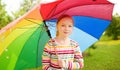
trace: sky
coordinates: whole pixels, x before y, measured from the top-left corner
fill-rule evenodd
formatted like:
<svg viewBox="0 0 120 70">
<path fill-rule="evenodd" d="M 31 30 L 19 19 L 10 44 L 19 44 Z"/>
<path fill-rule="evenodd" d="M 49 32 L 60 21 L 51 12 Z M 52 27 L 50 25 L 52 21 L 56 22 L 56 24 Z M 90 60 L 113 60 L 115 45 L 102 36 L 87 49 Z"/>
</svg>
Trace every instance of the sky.
<svg viewBox="0 0 120 70">
<path fill-rule="evenodd" d="M 11 11 L 13 11 L 13 12 L 19 9 L 20 7 L 20 3 L 24 0 L 2 0 L 2 2 L 6 4 L 6 9 L 9 15 L 10 13 L 11 15 Z M 111 2 L 115 4 L 114 11 L 113 9 L 113 14 L 118 13 L 120 16 L 120 0 L 108 0 Z M 41 0 L 41 2 L 47 2 L 54 1 L 56 0 Z"/>
</svg>

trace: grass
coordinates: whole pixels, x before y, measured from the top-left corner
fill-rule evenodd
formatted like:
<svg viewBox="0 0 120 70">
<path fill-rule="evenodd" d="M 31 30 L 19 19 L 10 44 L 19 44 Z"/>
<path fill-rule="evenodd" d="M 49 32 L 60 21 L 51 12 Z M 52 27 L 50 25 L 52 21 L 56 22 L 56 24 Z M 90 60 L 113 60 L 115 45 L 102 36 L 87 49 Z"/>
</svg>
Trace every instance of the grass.
<svg viewBox="0 0 120 70">
<path fill-rule="evenodd" d="M 90 50 L 90 52 L 91 56 L 84 56 L 84 60 L 85 66 L 82 70 L 120 70 L 120 40 L 115 41 L 113 40 L 111 41 L 101 41 L 96 43 L 96 44 L 94 45 L 98 47 L 95 49 L 91 49 L 85 51 L 84 53 L 88 52 Z"/>
</svg>

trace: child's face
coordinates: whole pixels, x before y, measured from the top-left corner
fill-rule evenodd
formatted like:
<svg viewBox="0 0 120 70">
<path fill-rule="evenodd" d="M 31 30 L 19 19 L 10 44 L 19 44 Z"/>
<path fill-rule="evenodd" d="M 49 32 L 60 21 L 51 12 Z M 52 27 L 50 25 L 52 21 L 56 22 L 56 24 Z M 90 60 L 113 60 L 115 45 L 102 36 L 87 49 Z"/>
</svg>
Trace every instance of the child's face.
<svg viewBox="0 0 120 70">
<path fill-rule="evenodd" d="M 72 33 L 73 29 L 73 23 L 72 19 L 68 18 L 64 18 L 60 20 L 57 25 L 58 35 L 59 35 L 67 37 Z"/>
</svg>

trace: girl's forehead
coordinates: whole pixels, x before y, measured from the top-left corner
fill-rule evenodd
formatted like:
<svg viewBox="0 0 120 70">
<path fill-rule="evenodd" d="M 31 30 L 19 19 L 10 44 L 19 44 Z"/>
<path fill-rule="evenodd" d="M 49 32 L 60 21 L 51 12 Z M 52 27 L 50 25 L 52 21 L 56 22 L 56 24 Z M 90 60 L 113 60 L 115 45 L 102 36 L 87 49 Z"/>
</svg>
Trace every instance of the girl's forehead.
<svg viewBox="0 0 120 70">
<path fill-rule="evenodd" d="M 67 17 L 63 18 L 62 17 L 61 21 L 66 21 L 64 20 L 69 21 L 73 21 L 71 18 Z"/>
<path fill-rule="evenodd" d="M 73 24 L 73 20 L 70 18 L 64 18 L 60 20 L 59 23 L 61 24 L 62 23 L 63 24 L 65 23 L 69 23 Z"/>
</svg>

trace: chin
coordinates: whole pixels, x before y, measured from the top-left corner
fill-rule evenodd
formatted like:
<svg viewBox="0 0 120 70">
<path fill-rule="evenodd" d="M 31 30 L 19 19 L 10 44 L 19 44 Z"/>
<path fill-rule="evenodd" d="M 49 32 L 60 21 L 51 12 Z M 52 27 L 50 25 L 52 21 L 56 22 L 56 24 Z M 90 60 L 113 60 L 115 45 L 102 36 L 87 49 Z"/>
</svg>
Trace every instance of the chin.
<svg viewBox="0 0 120 70">
<path fill-rule="evenodd" d="M 64 37 L 69 37 L 71 35 L 69 34 L 65 34 Z"/>
</svg>

